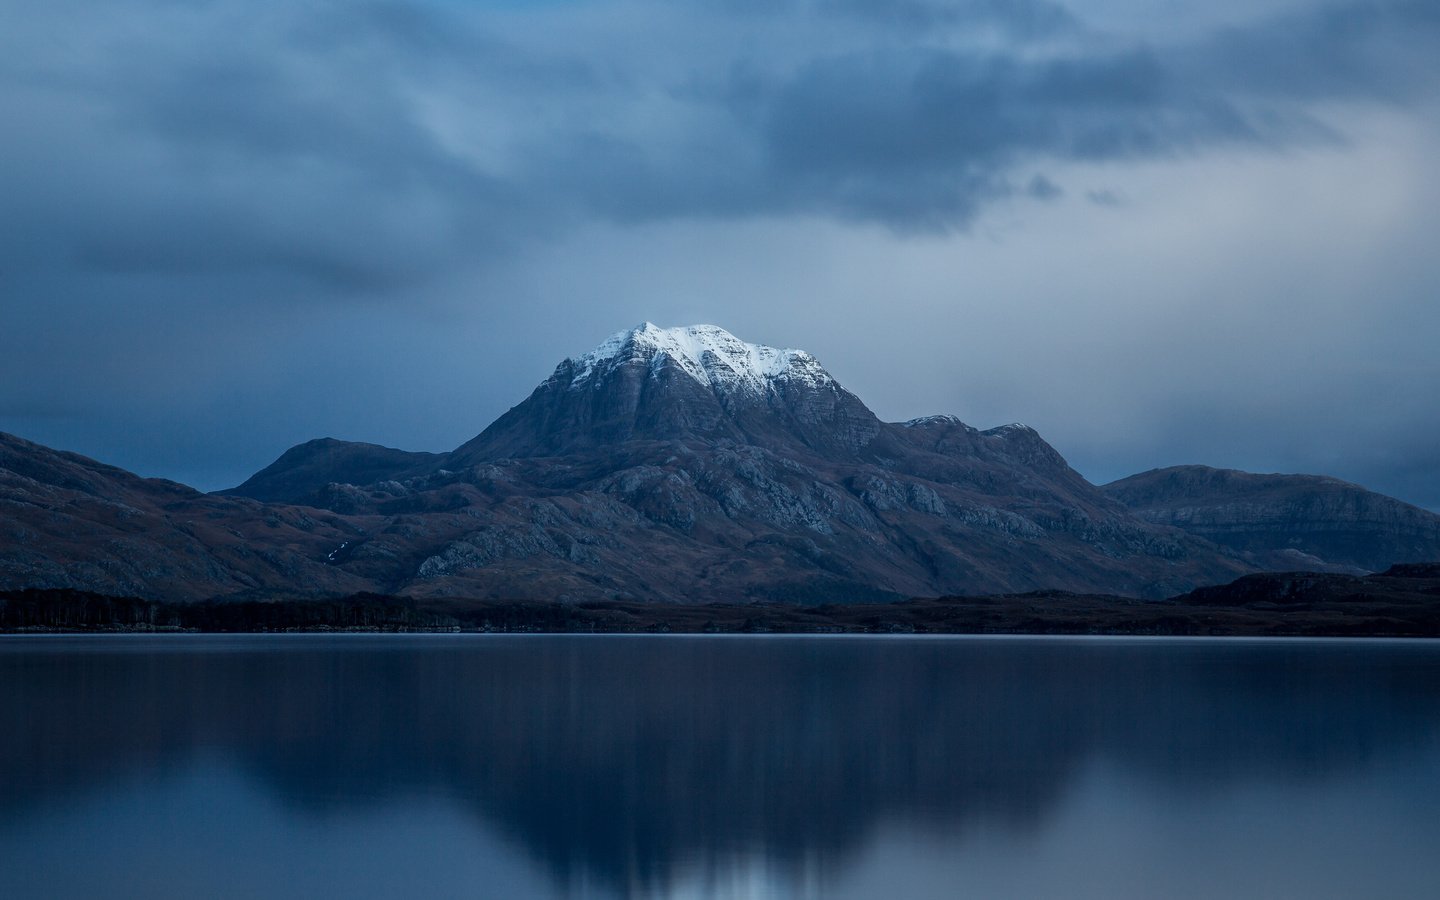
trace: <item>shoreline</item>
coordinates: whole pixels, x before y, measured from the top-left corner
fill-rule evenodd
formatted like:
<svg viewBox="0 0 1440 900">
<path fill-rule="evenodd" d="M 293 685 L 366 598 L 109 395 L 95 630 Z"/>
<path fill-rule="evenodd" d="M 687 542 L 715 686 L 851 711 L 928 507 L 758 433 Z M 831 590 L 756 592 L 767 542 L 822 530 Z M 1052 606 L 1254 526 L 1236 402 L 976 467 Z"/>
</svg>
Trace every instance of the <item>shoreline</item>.
<svg viewBox="0 0 1440 900">
<path fill-rule="evenodd" d="M 1103 631 L 849 631 L 827 630 L 799 631 L 668 631 L 661 630 L 616 631 L 555 631 L 525 630 L 328 628 L 324 627 L 277 630 L 215 631 L 193 629 L 147 629 L 123 627 L 100 627 L 88 629 L 47 629 L 41 628 L 0 630 L 0 638 L 111 636 L 120 637 L 179 636 L 243 636 L 326 635 L 413 636 L 426 635 L 459 636 L 672 637 L 676 638 L 699 637 L 808 637 L 866 638 L 913 637 L 1136 638 L 1203 640 L 1324 640 L 1434 641 L 1440 635 L 1397 632 L 1350 632 L 1342 633 L 1295 631 L 1217 632 Z"/>
<path fill-rule="evenodd" d="M 1345 609 L 1258 609 L 1247 607 L 1188 606 L 1169 601 L 1114 601 L 1107 598 L 1060 596 L 909 601 L 894 604 L 810 607 L 767 605 L 660 606 L 639 604 L 463 603 L 432 604 L 391 598 L 344 601 L 253 601 L 205 604 L 151 604 L 117 615 L 102 608 L 89 616 L 71 615 L 49 621 L 6 622 L 0 634 L 422 634 L 592 634 L 1003 635 L 1211 637 L 1359 637 L 1440 638 L 1440 602 L 1407 609 L 1361 603 Z"/>
<path fill-rule="evenodd" d="M 167 633 L 267 634 L 273 633 L 802 634 L 911 634 L 1440 638 L 1440 565 L 1399 566 L 1378 575 L 1355 576 L 1278 573 L 1247 576 L 1227 585 L 1203 588 L 1164 601 L 1050 591 L 1006 595 L 920 598 L 889 603 L 832 603 L 812 606 L 766 601 L 686 604 L 622 600 L 577 602 L 427 598 L 369 594 L 322 598 L 219 599 L 187 601 L 118 597 L 66 589 L 0 591 L 0 634 Z"/>
</svg>

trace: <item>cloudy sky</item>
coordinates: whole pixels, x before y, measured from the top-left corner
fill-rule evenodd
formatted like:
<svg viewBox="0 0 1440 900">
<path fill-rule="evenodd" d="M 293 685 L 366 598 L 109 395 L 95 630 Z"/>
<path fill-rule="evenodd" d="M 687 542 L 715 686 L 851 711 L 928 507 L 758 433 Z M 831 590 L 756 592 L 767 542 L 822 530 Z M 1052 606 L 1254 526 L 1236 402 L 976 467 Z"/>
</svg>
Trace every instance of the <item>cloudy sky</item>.
<svg viewBox="0 0 1440 900">
<path fill-rule="evenodd" d="M 749 341 L 807 348 L 886 420 L 950 412 L 981 428 L 1019 419 L 1034 426 L 1095 482 L 1176 462 L 1332 474 L 1440 509 L 1440 5 L 1432 0 L 665 0 L 85 0 L 0 1 L 0 430 L 211 490 L 237 483 L 294 443 L 325 435 L 415 449 L 449 450 L 523 398 L 560 360 L 644 319 L 664 325 L 716 322 Z"/>
</svg>

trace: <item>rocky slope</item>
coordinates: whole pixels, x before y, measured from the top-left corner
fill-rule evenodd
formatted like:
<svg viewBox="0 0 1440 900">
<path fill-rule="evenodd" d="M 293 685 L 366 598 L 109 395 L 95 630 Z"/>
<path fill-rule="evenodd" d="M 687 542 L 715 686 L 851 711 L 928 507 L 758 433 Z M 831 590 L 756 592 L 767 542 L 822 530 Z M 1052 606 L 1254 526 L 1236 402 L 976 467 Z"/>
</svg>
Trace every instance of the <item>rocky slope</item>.
<svg viewBox="0 0 1440 900">
<path fill-rule="evenodd" d="M 346 520 L 321 510 L 262 504 L 251 499 L 210 496 L 171 481 L 145 479 L 72 453 L 59 452 L 0 432 L 0 584 L 7 587 L 68 588 L 169 599 L 183 599 L 240 594 L 266 594 L 295 586 L 314 593 L 361 590 L 368 582 L 326 561 L 336 548 L 363 535 L 372 522 Z"/>
<path fill-rule="evenodd" d="M 1260 569 L 1377 572 L 1394 564 L 1440 560 L 1440 516 L 1338 479 L 1317 476 L 1258 474 L 1199 466 L 1181 466 L 1145 472 L 1104 486 L 1103 490 L 1150 523 L 1175 527 L 1246 554 Z"/>
</svg>

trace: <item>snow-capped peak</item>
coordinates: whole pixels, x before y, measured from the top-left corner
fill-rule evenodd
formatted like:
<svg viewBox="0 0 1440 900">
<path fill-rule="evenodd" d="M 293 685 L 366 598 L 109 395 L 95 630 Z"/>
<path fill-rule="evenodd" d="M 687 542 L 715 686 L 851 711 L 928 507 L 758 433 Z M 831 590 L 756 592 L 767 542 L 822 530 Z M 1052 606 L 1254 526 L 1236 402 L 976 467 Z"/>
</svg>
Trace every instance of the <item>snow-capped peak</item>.
<svg viewBox="0 0 1440 900">
<path fill-rule="evenodd" d="M 637 361 L 647 362 L 654 373 L 669 359 L 699 382 L 714 389 L 729 392 L 739 389 L 763 393 L 776 380 L 797 378 L 817 385 L 834 381 L 814 357 L 802 350 L 777 348 L 743 342 L 721 327 L 710 325 L 664 328 L 646 322 L 634 328 L 615 333 L 589 352 L 568 361 L 572 366 L 571 388 L 581 387 L 619 365 Z"/>
<path fill-rule="evenodd" d="M 941 414 L 914 418 L 901 423 L 905 428 L 915 428 L 950 425 L 965 425 L 957 416 L 946 414 Z"/>
</svg>

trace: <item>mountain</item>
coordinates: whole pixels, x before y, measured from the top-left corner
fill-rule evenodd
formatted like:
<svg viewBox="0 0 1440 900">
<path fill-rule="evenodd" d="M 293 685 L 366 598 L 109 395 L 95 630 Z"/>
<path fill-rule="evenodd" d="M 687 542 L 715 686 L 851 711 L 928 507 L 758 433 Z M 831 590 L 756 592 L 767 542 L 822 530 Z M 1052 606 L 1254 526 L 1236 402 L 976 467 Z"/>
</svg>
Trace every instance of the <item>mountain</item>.
<svg viewBox="0 0 1440 900">
<path fill-rule="evenodd" d="M 327 562 L 327 556 L 345 543 L 359 538 L 372 523 L 348 521 L 316 509 L 264 505 L 254 500 L 207 495 L 171 481 L 144 478 L 75 454 L 53 450 L 0 432 L 0 584 L 7 587 L 72 588 L 112 594 L 181 599 L 280 591 L 297 587 L 312 593 L 339 593 L 366 588 L 369 582 Z"/>
<path fill-rule="evenodd" d="M 340 466 L 313 465 L 316 454 L 297 447 L 233 494 L 314 505 L 347 516 L 386 517 L 386 528 L 353 544 L 343 567 L 385 582 L 385 589 L 421 595 L 611 597 L 687 600 L 765 598 L 815 601 L 1058 588 L 1159 596 L 1234 577 L 1252 568 L 1205 541 L 1139 520 L 1080 476 L 1032 429 L 1016 424 L 982 432 L 946 415 L 895 424 L 882 422 L 807 352 L 745 343 L 716 326 L 663 329 L 648 323 L 613 335 L 588 353 L 564 360 L 527 398 L 470 441 L 433 461 L 387 456 L 407 475 L 366 484 Z M 341 446 L 326 450 L 337 461 L 368 453 Z"/>
<path fill-rule="evenodd" d="M 1394 564 L 1440 560 L 1440 516 L 1336 478 L 1306 475 L 1258 474 L 1193 465 L 1152 470 L 1105 485 L 1103 490 L 1150 523 L 1176 527 L 1245 554 L 1263 569 L 1365 572 L 1383 570 Z"/>
<path fill-rule="evenodd" d="M 335 596 L 364 591 L 424 598 L 586 600 L 850 602 L 951 594 L 992 594 L 1041 590 L 1162 597 L 1234 579 L 1283 559 L 1289 568 L 1365 567 L 1393 551 L 1424 555 L 1428 521 L 1388 498 L 1292 506 L 1282 513 L 1317 535 L 1366 533 L 1373 554 L 1274 554 L 1227 531 L 1191 533 L 1196 515 L 1162 515 L 1163 502 L 1147 505 L 1137 484 L 1094 487 L 1033 429 L 1017 424 L 982 431 L 943 414 L 896 424 L 881 421 L 807 352 L 746 343 L 715 326 L 662 329 L 648 323 L 613 335 L 589 352 L 564 360 L 527 398 L 453 452 L 432 455 L 322 438 L 293 448 L 239 487 L 209 496 L 4 435 L 0 450 L 0 588 L 66 588 L 172 599 Z"/>
</svg>

